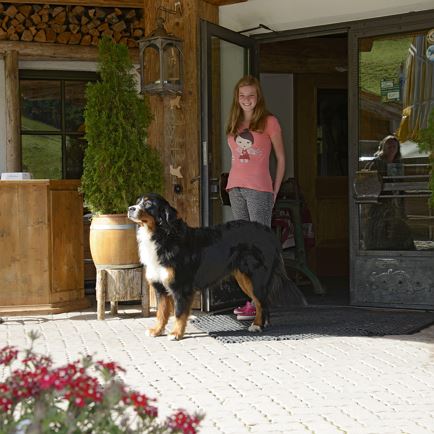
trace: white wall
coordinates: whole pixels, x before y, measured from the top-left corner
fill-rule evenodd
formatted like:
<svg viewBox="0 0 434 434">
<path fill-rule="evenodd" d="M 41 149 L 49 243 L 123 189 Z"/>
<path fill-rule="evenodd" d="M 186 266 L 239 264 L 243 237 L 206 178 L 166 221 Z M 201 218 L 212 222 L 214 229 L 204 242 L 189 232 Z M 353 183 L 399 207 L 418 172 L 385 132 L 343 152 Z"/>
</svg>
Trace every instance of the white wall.
<svg viewBox="0 0 434 434">
<path fill-rule="evenodd" d="M 285 150 L 285 179 L 289 177 L 294 177 L 294 127 L 293 123 L 294 119 L 293 106 L 293 74 L 282 74 L 262 73 L 260 76 L 261 85 L 268 110 L 277 117 L 281 126 Z M 272 153 L 271 164 L 271 172 L 274 176 L 276 163 Z"/>
<path fill-rule="evenodd" d="M 219 7 L 220 19 L 220 25 L 238 31 L 254 27 L 261 23 L 276 31 L 280 31 L 350 21 L 378 17 L 400 14 L 409 12 L 426 10 L 434 8 L 434 0 L 308 0 L 250 0 L 246 2 Z"/>
<path fill-rule="evenodd" d="M 0 57 L 0 173 L 6 171 L 6 115 L 5 92 L 5 74 L 4 59 Z"/>
</svg>

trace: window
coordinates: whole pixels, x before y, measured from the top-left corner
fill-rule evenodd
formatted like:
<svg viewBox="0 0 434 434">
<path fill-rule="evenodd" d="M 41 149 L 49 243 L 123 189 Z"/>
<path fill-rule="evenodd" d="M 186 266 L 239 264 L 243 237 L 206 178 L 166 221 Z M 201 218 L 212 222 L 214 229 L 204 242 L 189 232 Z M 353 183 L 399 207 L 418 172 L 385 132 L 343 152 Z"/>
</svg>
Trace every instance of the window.
<svg viewBox="0 0 434 434">
<path fill-rule="evenodd" d="M 97 79 L 97 73 L 79 72 L 43 71 L 21 70 L 20 75 L 21 123 L 22 163 L 23 171 L 31 172 L 34 178 L 59 179 L 79 179 L 82 175 L 84 150 L 86 145 L 84 138 L 84 113 L 86 84 Z"/>
<path fill-rule="evenodd" d="M 418 149 L 419 130 L 426 127 L 429 114 L 434 108 L 434 89 L 432 85 L 434 74 L 434 64 L 429 55 L 429 29 L 419 31 L 366 38 L 361 39 L 359 45 L 359 144 L 358 167 L 361 175 L 371 182 L 380 176 L 381 182 L 378 187 L 381 194 L 359 208 L 359 218 L 361 231 L 360 248 L 366 250 L 434 250 L 434 216 L 428 202 L 429 194 L 423 184 L 429 177 L 429 154 Z"/>
</svg>

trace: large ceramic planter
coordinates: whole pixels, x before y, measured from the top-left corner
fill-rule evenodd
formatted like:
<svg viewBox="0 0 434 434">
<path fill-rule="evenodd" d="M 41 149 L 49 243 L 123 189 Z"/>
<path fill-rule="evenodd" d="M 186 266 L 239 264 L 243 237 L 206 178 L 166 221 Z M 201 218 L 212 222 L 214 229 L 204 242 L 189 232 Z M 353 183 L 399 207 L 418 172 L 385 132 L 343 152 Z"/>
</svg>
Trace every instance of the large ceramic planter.
<svg viewBox="0 0 434 434">
<path fill-rule="evenodd" d="M 127 218 L 126 214 L 112 214 L 108 215 L 93 216 L 90 228 L 90 247 L 92 258 L 97 269 L 100 268 L 108 269 L 113 268 L 132 268 L 139 267 L 140 265 L 136 235 L 136 224 Z"/>
</svg>

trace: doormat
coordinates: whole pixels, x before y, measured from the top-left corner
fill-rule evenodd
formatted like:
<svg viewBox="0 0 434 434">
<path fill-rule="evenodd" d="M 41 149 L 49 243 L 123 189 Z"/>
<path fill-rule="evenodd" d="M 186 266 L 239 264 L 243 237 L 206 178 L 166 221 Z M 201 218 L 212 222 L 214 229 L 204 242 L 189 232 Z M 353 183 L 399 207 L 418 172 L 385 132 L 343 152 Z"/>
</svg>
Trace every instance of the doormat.
<svg viewBox="0 0 434 434">
<path fill-rule="evenodd" d="M 316 306 L 318 307 L 305 307 L 273 312 L 271 316 L 271 324 L 261 333 L 252 333 L 247 330 L 252 321 L 237 321 L 235 314 L 208 314 L 192 319 L 191 324 L 195 327 L 224 343 L 236 343 L 254 341 L 287 340 L 297 340 L 328 336 L 371 336 L 404 335 L 415 333 L 434 323 L 434 312 L 373 309 L 364 308 L 332 307 Z"/>
</svg>

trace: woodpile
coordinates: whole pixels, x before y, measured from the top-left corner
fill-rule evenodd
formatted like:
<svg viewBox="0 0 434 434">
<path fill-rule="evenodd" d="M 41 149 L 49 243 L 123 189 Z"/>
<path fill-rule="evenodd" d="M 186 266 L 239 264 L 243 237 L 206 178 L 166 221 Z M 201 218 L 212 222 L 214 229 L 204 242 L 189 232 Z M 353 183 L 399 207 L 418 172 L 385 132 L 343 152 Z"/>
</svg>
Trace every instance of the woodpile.
<svg viewBox="0 0 434 434">
<path fill-rule="evenodd" d="M 70 44 L 86 46 L 97 46 L 99 39 L 103 36 L 111 37 L 116 42 L 125 44 L 129 47 L 138 47 L 137 41 L 142 38 L 144 33 L 143 10 L 130 8 L 87 7 L 81 6 L 61 6 L 46 4 L 17 4 L 0 2 L 0 40 L 48 43 Z"/>
</svg>

